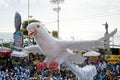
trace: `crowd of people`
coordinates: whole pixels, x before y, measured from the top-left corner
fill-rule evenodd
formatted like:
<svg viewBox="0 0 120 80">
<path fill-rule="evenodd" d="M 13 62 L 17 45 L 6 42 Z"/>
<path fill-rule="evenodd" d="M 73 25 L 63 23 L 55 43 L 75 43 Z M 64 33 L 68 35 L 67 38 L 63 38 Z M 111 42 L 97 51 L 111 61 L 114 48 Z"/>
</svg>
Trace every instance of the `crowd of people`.
<svg viewBox="0 0 120 80">
<path fill-rule="evenodd" d="M 96 80 L 119 80 L 120 79 L 120 75 L 119 77 L 120 73 L 120 62 L 119 62 L 115 64 L 108 64 L 107 61 L 102 61 L 100 62 L 99 60 L 98 64 L 96 64 L 97 73 L 95 77 L 93 78 Z"/>
<path fill-rule="evenodd" d="M 77 80 L 76 76 L 75 75 L 71 70 L 67 69 L 65 65 L 62 65 L 60 68 L 60 69 L 47 68 L 43 70 L 41 70 L 37 69 L 35 61 L 39 61 L 42 62 L 44 60 L 45 56 L 43 55 L 36 56 L 32 54 L 28 57 L 21 58 L 15 57 L 10 58 L 6 57 L 3 57 L 6 59 L 6 63 L 2 63 L 0 66 L 0 80 Z M 78 66 L 82 67 L 89 64 L 90 66 L 90 64 L 95 65 L 97 70 L 97 74 L 94 76 L 93 80 L 119 80 L 120 78 L 119 79 L 120 71 L 120 62 L 118 61 L 119 62 L 113 65 L 114 64 L 108 64 L 108 62 L 104 60 L 98 60 L 98 62 L 91 62 L 88 60 L 86 60 L 85 63 L 84 63 Z"/>
<path fill-rule="evenodd" d="M 10 59 L 6 58 L 7 62 L 6 60 L 6 63 L 2 63 L 0 66 L 0 80 L 77 80 L 76 76 L 71 72 L 73 71 L 67 70 L 65 66 L 61 66 L 61 68 L 59 69 L 47 68 L 43 70 L 38 69 L 35 64 L 35 61 L 38 60 L 41 62 L 43 61 L 45 57 L 44 55 L 37 56 L 31 55 L 33 56 L 26 57 L 24 58 L 12 57 L 12 59 Z M 12 62 L 12 63 L 9 62 L 13 61 Z"/>
<path fill-rule="evenodd" d="M 108 62 L 106 61 L 99 61 L 96 65 L 97 73 L 95 77 L 93 78 L 96 80 L 120 80 L 120 61 L 119 61 L 115 64 L 108 64 Z"/>
</svg>

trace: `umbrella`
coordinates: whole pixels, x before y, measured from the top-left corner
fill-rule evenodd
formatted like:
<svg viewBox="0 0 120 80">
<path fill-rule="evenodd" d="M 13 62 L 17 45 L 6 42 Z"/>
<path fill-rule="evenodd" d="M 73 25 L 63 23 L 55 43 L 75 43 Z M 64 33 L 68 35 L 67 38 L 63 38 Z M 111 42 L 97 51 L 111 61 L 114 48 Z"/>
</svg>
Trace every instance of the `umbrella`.
<svg viewBox="0 0 120 80">
<path fill-rule="evenodd" d="M 11 56 L 20 57 L 27 57 L 28 56 L 27 52 L 23 51 L 12 51 Z"/>
<path fill-rule="evenodd" d="M 95 51 L 90 51 L 85 53 L 84 52 L 83 56 L 99 56 L 101 54 Z"/>
</svg>

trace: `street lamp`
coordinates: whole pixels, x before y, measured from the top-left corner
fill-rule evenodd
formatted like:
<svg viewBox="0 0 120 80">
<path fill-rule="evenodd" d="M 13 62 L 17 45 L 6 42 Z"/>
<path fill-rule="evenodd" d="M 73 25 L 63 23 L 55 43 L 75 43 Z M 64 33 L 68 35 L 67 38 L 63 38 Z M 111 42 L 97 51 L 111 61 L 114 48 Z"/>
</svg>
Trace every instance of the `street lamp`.
<svg viewBox="0 0 120 80">
<path fill-rule="evenodd" d="M 29 16 L 30 18 L 29 14 L 30 2 L 30 0 L 28 0 L 28 25 L 29 23 Z"/>
<path fill-rule="evenodd" d="M 30 16 L 29 12 L 30 14 L 30 0 L 28 0 L 28 26 L 30 22 L 29 23 L 30 18 L 34 17 L 32 16 Z M 30 37 L 28 37 L 28 42 L 30 42 Z M 34 38 L 33 41 L 34 43 Z"/>
<path fill-rule="evenodd" d="M 52 9 L 56 12 L 57 12 L 57 20 L 58 32 L 58 40 L 59 38 L 59 12 L 61 9 L 59 6 L 59 4 L 64 2 L 64 0 L 51 0 L 49 1 L 53 4 L 56 4 L 57 6 L 57 7 Z"/>
</svg>

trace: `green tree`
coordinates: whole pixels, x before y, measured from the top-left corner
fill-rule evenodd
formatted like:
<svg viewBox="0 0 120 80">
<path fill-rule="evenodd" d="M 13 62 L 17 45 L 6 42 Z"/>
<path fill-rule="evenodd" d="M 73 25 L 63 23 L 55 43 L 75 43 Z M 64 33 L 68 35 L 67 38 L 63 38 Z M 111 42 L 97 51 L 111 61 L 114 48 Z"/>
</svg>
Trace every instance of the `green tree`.
<svg viewBox="0 0 120 80">
<path fill-rule="evenodd" d="M 58 38 L 58 32 L 53 30 L 52 32 L 48 31 L 48 33 L 52 35 L 54 38 Z"/>
<path fill-rule="evenodd" d="M 35 43 L 34 38 L 32 38 L 28 37 L 28 30 L 27 32 L 26 28 L 28 25 L 28 20 L 24 20 L 26 21 L 23 21 L 22 25 L 21 32 L 23 32 L 24 36 L 24 39 L 28 39 L 28 41 L 26 42 L 25 40 L 25 43 L 30 44 L 28 42 L 30 42 L 34 44 Z M 33 22 L 41 22 L 39 20 L 31 19 L 30 21 L 29 19 L 29 24 Z"/>
<path fill-rule="evenodd" d="M 26 28 L 28 24 L 28 20 L 24 20 L 26 21 L 23 21 L 21 31 L 22 31 L 24 35 L 28 35 L 28 30 L 27 32 Z M 33 19 L 29 20 L 29 23 L 36 22 L 41 22 L 38 20 Z"/>
<path fill-rule="evenodd" d="M 102 54 L 100 55 L 104 55 L 107 54 L 105 50 L 106 49 L 99 49 L 99 51 L 98 52 Z"/>
<path fill-rule="evenodd" d="M 52 32 L 52 36 L 56 38 L 58 38 L 58 32 L 53 30 Z"/>
</svg>

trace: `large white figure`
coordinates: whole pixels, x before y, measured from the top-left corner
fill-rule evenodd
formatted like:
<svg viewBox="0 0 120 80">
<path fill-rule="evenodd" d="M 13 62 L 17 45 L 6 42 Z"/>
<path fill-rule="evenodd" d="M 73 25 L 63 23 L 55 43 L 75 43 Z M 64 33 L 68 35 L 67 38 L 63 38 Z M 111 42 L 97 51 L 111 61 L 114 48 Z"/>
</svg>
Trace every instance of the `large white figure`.
<svg viewBox="0 0 120 80">
<path fill-rule="evenodd" d="M 42 23 L 35 22 L 33 23 L 32 23 L 27 26 L 28 34 L 29 36 L 34 37 L 36 41 L 38 46 L 35 46 L 36 48 L 41 49 L 46 57 L 47 58 L 43 61 L 47 63 L 48 66 L 51 62 L 55 61 L 59 63 L 60 65 L 63 62 L 65 62 L 70 69 L 72 70 L 79 80 L 92 80 L 94 75 L 96 74 L 96 70 L 95 66 L 86 66 L 83 68 L 81 68 L 74 64 L 74 63 L 79 64 L 83 63 L 85 59 L 84 57 L 73 54 L 72 51 L 77 49 L 78 51 L 83 50 L 81 51 L 91 50 L 97 48 L 103 48 L 104 44 L 103 45 L 103 40 L 106 38 L 102 38 L 98 40 L 86 41 L 69 41 L 61 40 L 57 40 L 50 35 L 49 34 L 43 27 L 44 26 L 40 24 Z M 114 35 L 115 33 L 115 31 L 114 31 L 110 34 Z"/>
</svg>

